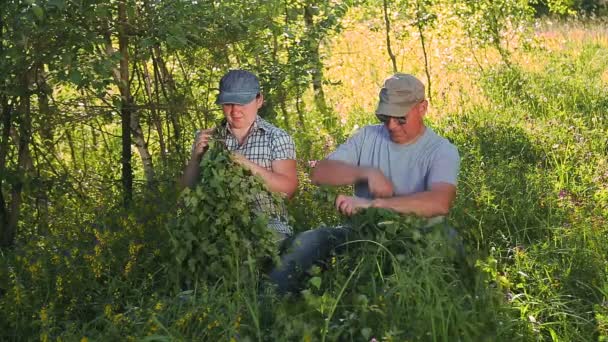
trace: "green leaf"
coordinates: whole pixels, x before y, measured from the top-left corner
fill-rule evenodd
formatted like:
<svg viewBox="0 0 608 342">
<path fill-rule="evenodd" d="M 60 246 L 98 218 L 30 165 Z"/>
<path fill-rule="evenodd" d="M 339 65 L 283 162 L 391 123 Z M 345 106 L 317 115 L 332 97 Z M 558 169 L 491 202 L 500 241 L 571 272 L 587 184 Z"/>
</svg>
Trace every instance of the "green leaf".
<svg viewBox="0 0 608 342">
<path fill-rule="evenodd" d="M 40 7 L 36 5 L 33 5 L 32 7 L 32 11 L 38 20 L 41 21 L 44 19 L 44 10 Z"/>
<path fill-rule="evenodd" d="M 71 82 L 77 85 L 80 85 L 83 79 L 83 77 L 81 73 L 78 69 L 74 68 L 75 69 L 71 69 L 69 74 L 69 78 Z"/>
<path fill-rule="evenodd" d="M 412 233 L 412 239 L 415 241 L 419 241 L 422 237 L 422 235 L 419 230 L 413 230 Z"/>
<path fill-rule="evenodd" d="M 372 329 L 368 327 L 366 327 L 361 329 L 361 334 L 363 335 L 364 339 L 369 340 L 369 337 L 370 339 L 372 333 Z"/>
<path fill-rule="evenodd" d="M 320 289 L 322 281 L 323 280 L 319 277 L 312 277 L 309 281 L 309 283 L 315 287 L 316 289 Z"/>
<path fill-rule="evenodd" d="M 65 1 L 63 0 L 49 0 L 48 4 L 51 6 L 55 7 L 60 10 L 63 10 L 65 7 Z"/>
</svg>

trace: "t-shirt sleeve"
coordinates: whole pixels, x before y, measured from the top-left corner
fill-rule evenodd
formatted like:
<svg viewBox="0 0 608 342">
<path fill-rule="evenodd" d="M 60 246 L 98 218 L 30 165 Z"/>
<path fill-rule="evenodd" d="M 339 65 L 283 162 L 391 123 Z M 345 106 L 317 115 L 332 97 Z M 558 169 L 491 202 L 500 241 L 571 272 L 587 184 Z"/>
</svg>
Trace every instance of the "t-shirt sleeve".
<svg viewBox="0 0 608 342">
<path fill-rule="evenodd" d="M 335 151 L 330 154 L 327 158 L 329 160 L 341 161 L 353 165 L 359 165 L 365 132 L 365 127 L 356 132 L 344 143 L 339 146 Z"/>
<path fill-rule="evenodd" d="M 271 156 L 272 160 L 296 160 L 295 144 L 291 136 L 285 132 L 281 131 L 273 136 L 271 143 Z"/>
<path fill-rule="evenodd" d="M 460 166 L 460 159 L 458 151 L 456 147 L 450 144 L 445 144 L 438 150 L 433 159 L 427 179 L 427 188 L 430 188 L 433 183 L 440 183 L 440 182 L 452 184 L 456 187 Z"/>
</svg>

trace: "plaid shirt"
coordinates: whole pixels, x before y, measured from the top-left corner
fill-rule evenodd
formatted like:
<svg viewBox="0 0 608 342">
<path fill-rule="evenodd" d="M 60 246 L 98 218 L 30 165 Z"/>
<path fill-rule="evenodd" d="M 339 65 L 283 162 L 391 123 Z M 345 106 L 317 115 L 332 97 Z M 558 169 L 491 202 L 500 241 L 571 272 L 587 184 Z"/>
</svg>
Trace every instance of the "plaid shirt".
<svg viewBox="0 0 608 342">
<path fill-rule="evenodd" d="M 243 144 L 240 146 L 238 141 L 231 132 L 229 127 L 224 120 L 219 129 L 229 151 L 235 152 L 241 154 L 249 160 L 263 167 L 268 170 L 272 170 L 272 162 L 276 160 L 296 160 L 294 140 L 285 131 L 274 126 L 258 116 L 257 116 Z M 292 234 L 292 229 L 287 223 L 287 212 L 284 202 L 274 206 L 269 193 L 261 193 L 256 196 L 256 209 L 269 215 L 269 228 L 280 233 L 290 235 Z"/>
</svg>

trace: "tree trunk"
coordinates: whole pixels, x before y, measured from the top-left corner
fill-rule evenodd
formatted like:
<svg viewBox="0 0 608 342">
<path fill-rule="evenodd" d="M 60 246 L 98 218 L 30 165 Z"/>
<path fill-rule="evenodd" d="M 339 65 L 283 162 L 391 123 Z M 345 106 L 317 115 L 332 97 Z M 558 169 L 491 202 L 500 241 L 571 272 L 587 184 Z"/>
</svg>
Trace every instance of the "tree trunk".
<svg viewBox="0 0 608 342">
<path fill-rule="evenodd" d="M 8 153 L 10 135 L 12 110 L 12 104 L 9 104 L 5 95 L 0 98 L 0 103 L 2 114 L 2 134 L 0 138 L 0 247 L 7 247 L 11 245 L 13 240 L 11 236 L 15 235 L 12 233 L 9 224 L 9 218 L 10 214 L 4 196 L 2 189 L 6 178 L 6 157 Z"/>
<path fill-rule="evenodd" d="M 417 2 L 416 17 L 417 15 L 416 21 L 416 25 L 419 32 L 420 39 L 424 60 L 425 68 L 425 72 L 427 79 L 427 96 L 430 102 L 432 102 L 432 83 L 430 72 L 430 67 L 426 45 L 426 40 L 424 34 L 424 18 L 422 18 L 423 12 L 419 2 Z"/>
<path fill-rule="evenodd" d="M 148 68 L 147 63 L 143 62 L 141 64 L 145 88 L 145 92 L 148 99 L 151 113 L 151 120 L 155 127 L 158 135 L 159 140 L 159 144 L 161 156 L 161 160 L 165 163 L 167 162 L 167 153 L 166 146 L 164 138 L 164 134 L 162 126 L 162 121 L 157 109 L 154 100 L 152 90 L 150 75 Z"/>
<path fill-rule="evenodd" d="M 388 14 L 388 0 L 383 0 L 383 7 L 385 23 L 386 37 L 387 47 L 387 51 L 391 60 L 393 68 L 393 72 L 398 72 L 396 60 L 396 58 L 392 50 L 390 36 L 390 20 Z"/>
<path fill-rule="evenodd" d="M 21 87 L 22 92 L 20 96 L 19 111 L 22 115 L 18 127 L 18 132 L 14 132 L 17 148 L 17 175 L 11 185 L 11 197 L 10 208 L 7 212 L 8 216 L 7 225 L 3 227 L 0 245 L 7 247 L 13 245 L 17 232 L 17 228 L 19 220 L 22 201 L 22 193 L 23 187 L 32 164 L 31 158 L 29 154 L 29 143 L 31 136 L 31 95 L 29 90 L 30 78 L 30 72 L 25 72 L 22 78 Z"/>
<path fill-rule="evenodd" d="M 175 146 L 176 152 L 181 156 L 181 127 L 178 116 L 182 110 L 183 104 L 178 95 L 176 85 L 170 72 L 168 71 L 159 46 L 155 46 L 153 50 L 153 58 L 155 61 L 155 66 L 159 69 L 160 73 L 159 75 L 161 80 L 161 88 L 165 97 L 169 103 L 169 109 L 167 112 L 168 117 L 173 127 Z M 169 92 L 166 91 L 166 86 L 169 90 Z"/>
<path fill-rule="evenodd" d="M 118 33 L 119 51 L 121 55 L 119 87 L 122 102 L 121 109 L 122 149 L 122 156 L 121 160 L 122 166 L 122 175 L 123 197 L 124 206 L 129 207 L 132 200 L 133 184 L 133 175 L 131 161 L 131 131 L 132 99 L 130 90 L 129 75 L 129 57 L 128 46 L 129 42 L 127 34 L 127 19 L 126 0 L 121 0 L 118 4 Z"/>
<path fill-rule="evenodd" d="M 328 107 L 325 98 L 323 87 L 323 65 L 319 55 L 320 39 L 315 31 L 316 31 L 313 18 L 313 4 L 309 3 L 304 7 L 304 19 L 307 30 L 307 38 L 310 57 L 310 61 L 312 68 L 312 81 L 315 105 L 320 112 L 325 115 L 329 115 Z"/>
<path fill-rule="evenodd" d="M 149 152 L 147 143 L 144 136 L 143 130 L 140 123 L 140 115 L 135 111 L 131 113 L 131 118 L 130 126 L 133 136 L 133 141 L 135 144 L 141 157 L 145 176 L 149 188 L 152 189 L 154 188 L 155 180 L 155 175 L 152 158 L 151 154 Z"/>
<path fill-rule="evenodd" d="M 38 71 L 36 77 L 39 118 L 40 116 L 42 124 L 38 124 L 39 128 L 39 134 L 45 149 L 45 153 L 55 154 L 54 135 L 54 127 L 50 124 L 44 122 L 52 117 L 53 113 L 49 104 L 49 95 L 52 91 L 46 82 L 46 78 L 44 72 L 44 65 L 40 64 L 37 69 Z M 50 190 L 46 187 L 37 187 L 36 192 L 36 203 L 38 223 L 38 232 L 41 234 L 48 234 L 49 210 L 50 201 L 48 191 Z M 36 163 L 39 167 L 37 169 L 37 175 L 38 179 L 42 179 L 40 172 L 40 165 L 46 165 L 37 159 Z M 36 151 L 33 139 L 32 142 L 33 151 Z M 47 166 L 52 168 L 52 164 Z"/>
<path fill-rule="evenodd" d="M 285 127 L 288 131 L 291 130 L 290 125 L 290 116 L 287 107 L 286 100 L 287 96 L 285 87 L 284 82 L 280 82 L 277 86 L 277 99 L 283 115 L 284 123 Z M 278 55 L 279 45 L 278 38 L 277 34 L 273 34 L 273 40 L 272 59 L 275 64 L 279 65 Z M 300 128 L 305 132 L 305 127 L 302 125 Z"/>
</svg>

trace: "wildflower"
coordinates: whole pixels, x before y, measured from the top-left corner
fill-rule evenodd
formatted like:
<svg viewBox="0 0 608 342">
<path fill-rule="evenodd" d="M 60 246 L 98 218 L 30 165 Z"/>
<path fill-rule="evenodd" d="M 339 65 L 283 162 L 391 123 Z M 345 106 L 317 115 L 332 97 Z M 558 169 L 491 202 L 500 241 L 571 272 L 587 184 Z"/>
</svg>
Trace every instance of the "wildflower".
<svg viewBox="0 0 608 342">
<path fill-rule="evenodd" d="M 127 277 L 133 268 L 134 263 L 133 260 L 129 260 L 126 265 L 124 271 L 124 275 Z"/>
<path fill-rule="evenodd" d="M 109 318 L 110 317 L 112 316 L 112 305 L 110 304 L 106 304 L 104 308 L 104 312 L 105 316 Z"/>
<path fill-rule="evenodd" d="M 155 311 L 161 311 L 163 307 L 163 306 L 162 302 L 158 301 L 160 302 L 157 302 L 154 308 Z"/>
<path fill-rule="evenodd" d="M 318 161 L 316 160 L 309 160 L 311 161 L 307 161 L 309 162 L 307 163 L 309 167 L 314 168 L 316 165 Z"/>
<path fill-rule="evenodd" d="M 56 291 L 58 294 L 60 298 L 63 290 L 63 279 L 59 274 L 56 278 Z"/>
<path fill-rule="evenodd" d="M 40 311 L 40 319 L 43 324 L 47 322 L 48 320 L 48 314 L 46 308 L 47 307 L 43 307 Z"/>
</svg>

